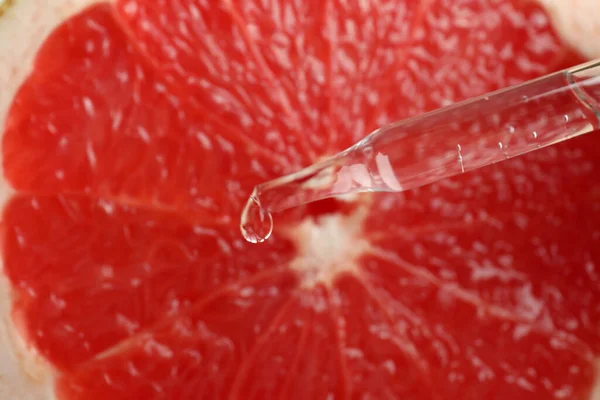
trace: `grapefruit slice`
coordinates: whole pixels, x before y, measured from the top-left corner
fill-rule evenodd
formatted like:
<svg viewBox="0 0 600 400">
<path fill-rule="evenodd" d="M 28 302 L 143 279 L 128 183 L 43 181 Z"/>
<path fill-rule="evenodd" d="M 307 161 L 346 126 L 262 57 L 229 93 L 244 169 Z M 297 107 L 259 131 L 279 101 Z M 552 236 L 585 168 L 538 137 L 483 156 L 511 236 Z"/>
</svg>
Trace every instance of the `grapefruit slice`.
<svg viewBox="0 0 600 400">
<path fill-rule="evenodd" d="M 14 288 L 14 321 L 27 341 L 57 369 L 56 393 L 60 399 L 129 398 L 387 398 L 442 399 L 446 398 L 589 399 L 596 383 L 600 320 L 598 172 L 598 139 L 590 136 L 401 195 L 370 195 L 307 206 L 283 215 L 271 240 L 258 246 L 244 243 L 237 226 L 243 199 L 255 184 L 339 151 L 375 126 L 554 70 L 580 60 L 561 45 L 542 10 L 531 3 L 506 0 L 355 3 L 333 2 L 320 6 L 291 1 L 250 2 L 156 1 L 131 0 L 91 7 L 60 26 L 47 40 L 37 58 L 35 69 L 14 98 L 3 139 L 3 164 L 6 177 L 17 191 L 3 213 L 3 256 L 6 273 Z"/>
</svg>

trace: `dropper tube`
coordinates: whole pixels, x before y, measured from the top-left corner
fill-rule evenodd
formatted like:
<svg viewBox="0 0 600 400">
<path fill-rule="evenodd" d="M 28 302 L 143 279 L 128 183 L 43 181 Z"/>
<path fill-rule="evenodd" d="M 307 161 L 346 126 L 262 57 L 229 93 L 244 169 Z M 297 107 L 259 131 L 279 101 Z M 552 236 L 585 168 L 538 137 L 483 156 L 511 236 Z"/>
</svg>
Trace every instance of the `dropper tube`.
<svg viewBox="0 0 600 400">
<path fill-rule="evenodd" d="M 245 238 L 252 242 L 261 242 L 271 234 L 273 226 L 271 213 L 331 197 L 360 192 L 398 192 L 415 188 L 517 156 L 587 133 L 600 129 L 600 60 L 591 62 L 486 95 L 379 128 L 348 149 L 328 159 L 293 173 L 256 186 L 243 212 L 240 227 Z"/>
</svg>

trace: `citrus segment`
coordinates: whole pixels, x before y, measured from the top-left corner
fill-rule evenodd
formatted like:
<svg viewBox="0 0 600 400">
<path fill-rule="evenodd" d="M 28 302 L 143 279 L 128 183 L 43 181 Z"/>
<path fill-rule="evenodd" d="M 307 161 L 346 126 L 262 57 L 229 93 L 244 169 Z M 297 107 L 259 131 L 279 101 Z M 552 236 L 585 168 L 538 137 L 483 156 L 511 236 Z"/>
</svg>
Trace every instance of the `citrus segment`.
<svg viewBox="0 0 600 400">
<path fill-rule="evenodd" d="M 475 0 L 458 3 L 450 0 L 432 0 L 419 2 L 424 8 L 414 29 L 411 42 L 400 64 L 393 64 L 388 68 L 391 79 L 383 80 L 376 75 L 383 85 L 378 86 L 380 95 L 374 120 L 379 125 L 419 114 L 424 111 L 440 108 L 462 100 L 494 91 L 577 63 L 579 58 L 570 50 L 564 47 L 552 29 L 549 19 L 539 6 L 530 1 L 501 1 L 495 2 Z"/>
<path fill-rule="evenodd" d="M 279 82 L 298 99 L 298 110 L 304 113 L 309 125 L 303 125 L 300 132 L 318 156 L 334 153 L 352 144 L 354 138 L 363 136 L 374 127 L 372 108 L 379 100 L 379 88 L 389 83 L 395 68 L 402 68 L 403 55 L 408 51 L 413 31 L 429 2 L 412 6 L 398 0 L 375 2 L 331 2 L 324 4 L 296 1 L 277 1 L 268 2 L 254 1 L 233 1 L 233 7 L 248 26 L 253 43 L 257 45 L 272 71 L 277 75 Z"/>
<path fill-rule="evenodd" d="M 331 308 L 336 316 L 342 344 L 340 349 L 344 362 L 344 372 L 351 388 L 352 398 L 387 398 L 434 399 L 441 398 L 432 388 L 432 376 L 424 367 L 427 360 L 420 360 L 419 350 L 412 344 L 395 331 L 403 325 L 405 316 L 397 320 L 393 319 L 400 315 L 389 316 L 389 302 L 381 303 L 370 294 L 360 280 L 350 277 L 342 277 L 332 291 Z"/>
<path fill-rule="evenodd" d="M 479 173 L 471 174 L 398 196 L 382 196 L 373 208 L 366 226 L 372 236 L 372 246 L 377 256 L 396 268 L 431 274 L 439 284 L 457 286 L 481 300 L 502 308 L 537 326 L 543 326 L 550 332 L 566 334 L 574 340 L 586 343 L 593 352 L 599 351 L 600 341 L 598 322 L 600 309 L 596 305 L 600 299 L 596 262 L 600 257 L 597 244 L 600 239 L 595 233 L 600 220 L 600 213 L 595 205 L 600 187 L 596 181 L 599 165 L 594 160 L 599 159 L 595 137 L 588 136 L 490 167 Z M 537 304 L 535 310 L 529 310 L 528 301 Z M 383 271 L 374 271 L 375 277 Z"/>
<path fill-rule="evenodd" d="M 488 396 L 496 399 L 513 398 L 517 399 L 540 398 L 560 398 L 560 393 L 567 393 L 575 398 L 586 398 L 588 386 L 595 380 L 595 370 L 591 362 L 591 353 L 585 353 L 560 334 L 552 335 L 515 319 L 511 315 L 460 293 L 452 285 L 436 286 L 425 276 L 416 276 L 409 271 L 402 271 L 394 264 L 386 265 L 378 260 L 368 260 L 365 265 L 378 265 L 373 283 L 365 287 L 347 282 L 341 283 L 339 295 L 348 308 L 347 315 L 350 320 L 361 318 L 349 331 L 367 329 L 371 339 L 354 345 L 355 358 L 348 370 L 361 378 L 360 392 L 371 393 L 374 398 L 381 398 L 386 391 L 394 393 L 395 397 L 438 399 L 449 397 L 472 399 Z M 404 358 L 410 360 L 411 369 L 397 363 L 399 351 L 404 353 Z M 378 385 L 368 380 L 380 380 Z"/>
<path fill-rule="evenodd" d="M 192 98 L 198 112 L 210 112 L 212 117 L 233 130 L 240 136 L 257 143 L 275 153 L 286 156 L 287 161 L 296 166 L 311 162 L 306 153 L 311 151 L 303 139 L 304 132 L 297 130 L 301 117 L 287 92 L 278 82 L 277 78 L 264 62 L 261 52 L 250 39 L 247 26 L 234 11 L 230 2 L 166 1 L 155 1 L 149 2 L 132 0 L 118 3 L 118 14 L 138 46 L 165 79 L 185 90 L 187 96 Z"/>
<path fill-rule="evenodd" d="M 192 0 L 156 4 L 142 0 L 123 0 L 118 2 L 119 14 L 141 47 L 161 69 L 173 74 L 175 83 L 187 87 L 190 80 L 200 79 L 207 63 L 214 54 L 227 54 L 231 63 L 252 77 L 262 74 L 264 84 L 273 85 L 271 97 L 256 92 L 255 104 L 281 93 L 279 102 L 287 107 L 280 113 L 265 114 L 242 112 L 238 115 L 254 115 L 257 121 L 267 120 L 271 126 L 288 120 L 296 122 L 285 130 L 279 129 L 281 140 L 296 150 L 318 157 L 342 150 L 380 125 L 527 79 L 563 65 L 567 52 L 550 29 L 550 22 L 539 6 L 513 1 L 468 1 L 463 4 L 442 0 L 429 0 L 410 5 L 398 0 L 378 2 L 315 4 L 291 1 L 224 2 L 213 10 L 221 19 L 216 27 L 210 25 L 207 18 L 209 5 Z M 194 87 L 192 92 L 198 96 L 212 96 L 225 90 L 231 93 L 229 82 L 248 84 L 228 70 L 214 68 L 208 77 L 216 86 Z M 263 128 L 256 141 L 271 149 L 269 129 Z M 204 51 L 186 52 L 186 46 L 202 49 L 210 45 L 209 59 Z M 249 127 L 243 134 L 252 134 L 255 128 Z M 239 61 L 242 48 L 246 53 Z M 285 153 L 284 146 L 276 150 Z M 228 105 L 238 104 L 232 100 Z"/>
<path fill-rule="evenodd" d="M 23 332 L 46 358 L 60 368 L 69 369 L 168 316 L 180 313 L 218 288 L 260 276 L 267 276 L 282 267 L 291 254 L 291 246 L 276 239 L 260 247 L 248 245 L 236 231 L 216 226 L 192 224 L 184 217 L 117 204 L 111 201 L 69 196 L 51 197 L 25 197 L 14 198 L 4 212 L 4 255 L 6 272 L 16 291 L 15 317 Z"/>
<path fill-rule="evenodd" d="M 236 219 L 250 185 L 248 179 L 253 182 L 274 177 L 272 156 L 233 135 L 228 127 L 209 121 L 211 112 L 207 109 L 200 112 L 187 107 L 181 96 L 173 92 L 136 52 L 114 20 L 110 6 L 99 5 L 65 23 L 52 34 L 37 56 L 35 70 L 20 89 L 12 105 L 3 140 L 5 174 L 13 186 L 21 191 L 51 194 L 67 192 L 112 198 L 128 203 L 177 210 L 188 209 L 200 218 L 221 219 L 225 222 Z"/>
<path fill-rule="evenodd" d="M 166 320 L 151 332 L 141 334 L 124 343 L 110 352 L 84 365 L 71 374 L 64 375 L 58 383 L 58 392 L 62 399 L 116 399 L 147 398 L 206 399 L 225 398 L 230 391 L 243 362 L 256 346 L 262 346 L 263 337 L 280 328 L 279 322 L 285 317 L 285 313 L 296 300 L 290 295 L 290 291 L 296 284 L 293 274 L 283 272 L 235 287 L 222 289 L 189 310 Z"/>
<path fill-rule="evenodd" d="M 256 347 L 248 356 L 239 372 L 231 392 L 231 397 L 238 398 L 260 399 L 281 397 L 290 399 L 340 397 L 347 395 L 347 383 L 340 367 L 341 363 L 336 325 L 329 312 L 327 294 L 321 288 L 317 290 L 303 291 L 297 292 L 297 300 L 285 309 L 281 319 L 271 332 L 262 339 L 261 345 Z M 256 365 L 264 366 L 257 370 Z M 289 346 L 290 341 L 296 345 Z M 313 354 L 321 354 L 318 358 Z"/>
</svg>

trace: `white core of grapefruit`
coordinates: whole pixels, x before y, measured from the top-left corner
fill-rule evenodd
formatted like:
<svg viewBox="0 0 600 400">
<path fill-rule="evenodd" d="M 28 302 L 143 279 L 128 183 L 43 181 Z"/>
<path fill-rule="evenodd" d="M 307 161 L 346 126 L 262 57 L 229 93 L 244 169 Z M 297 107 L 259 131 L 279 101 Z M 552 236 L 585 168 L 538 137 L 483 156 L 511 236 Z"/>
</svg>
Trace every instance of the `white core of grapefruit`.
<svg viewBox="0 0 600 400">
<path fill-rule="evenodd" d="M 358 262 L 359 258 L 369 251 L 370 246 L 368 241 L 363 238 L 363 225 L 368 211 L 363 205 L 349 216 L 344 216 L 337 214 L 328 214 L 320 216 L 314 219 L 310 218 L 305 219 L 298 225 L 283 233 L 297 245 L 297 256 L 290 262 L 290 268 L 298 271 L 303 278 L 302 285 L 307 288 L 320 284 L 327 286 L 331 285 L 336 278 L 342 274 L 358 274 L 359 270 Z"/>
<path fill-rule="evenodd" d="M 49 3 L 35 0 L 14 0 L 14 3 L 0 19 L 0 116 L 0 125 L 3 126 L 8 108 L 19 85 L 30 71 L 35 54 L 49 32 L 63 20 L 87 6 L 101 0 L 53 0 Z M 286 233 L 293 237 L 298 246 L 299 252 L 291 267 L 308 274 L 304 284 L 309 287 L 319 282 L 329 284 L 340 273 L 358 273 L 357 265 L 352 261 L 369 251 L 369 243 L 361 238 L 363 215 L 359 209 L 355 214 L 346 217 L 326 215 L 313 220 L 307 220 Z M 36 400 L 53 398 L 52 389 L 52 375 L 49 367 L 20 340 L 14 328 L 10 315 L 11 301 L 10 287 L 6 279 L 0 275 L 0 399 Z M 600 6 L 597 0 L 538 0 L 546 9 L 563 40 L 588 58 L 600 58 Z M 0 208 L 12 193 L 2 175 L 0 179 Z M 599 375 L 598 384 L 592 395 L 592 400 L 600 400 L 600 358 L 598 364 Z M 326 265 L 327 268 L 314 269 L 313 265 Z"/>
</svg>

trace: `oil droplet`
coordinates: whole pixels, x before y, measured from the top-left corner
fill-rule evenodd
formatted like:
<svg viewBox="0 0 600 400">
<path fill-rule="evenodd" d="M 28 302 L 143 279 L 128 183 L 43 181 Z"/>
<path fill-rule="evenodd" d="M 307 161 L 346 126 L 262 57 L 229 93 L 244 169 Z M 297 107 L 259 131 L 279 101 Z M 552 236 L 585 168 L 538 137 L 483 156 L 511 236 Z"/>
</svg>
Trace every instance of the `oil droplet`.
<svg viewBox="0 0 600 400">
<path fill-rule="evenodd" d="M 241 216 L 240 229 L 243 236 L 249 243 L 262 243 L 270 237 L 273 229 L 273 222 L 272 215 L 263 209 L 257 196 L 251 195 L 244 208 Z"/>
</svg>

